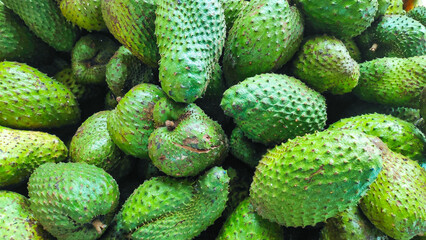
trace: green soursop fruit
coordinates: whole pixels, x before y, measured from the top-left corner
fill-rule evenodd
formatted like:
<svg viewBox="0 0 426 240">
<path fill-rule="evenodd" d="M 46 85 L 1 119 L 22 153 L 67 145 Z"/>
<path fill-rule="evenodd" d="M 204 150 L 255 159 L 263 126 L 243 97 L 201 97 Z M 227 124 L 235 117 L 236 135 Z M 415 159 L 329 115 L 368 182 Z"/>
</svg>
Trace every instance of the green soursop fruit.
<svg viewBox="0 0 426 240">
<path fill-rule="evenodd" d="M 110 59 L 115 53 L 119 46 L 115 41 L 105 35 L 97 33 L 93 33 L 85 36 L 79 39 L 73 48 L 71 56 L 72 60 L 72 66 L 73 74 L 77 82 L 84 84 L 102 84 L 105 82 L 106 74 L 106 66 Z"/>
<path fill-rule="evenodd" d="M 305 15 L 306 23 L 316 31 L 329 34 L 341 38 L 351 38 L 360 34 L 371 25 L 374 20 L 376 13 L 378 10 L 378 0 L 345 0 L 329 2 L 330 1 L 306 0 L 296 0 L 296 2 L 304 15 Z"/>
<path fill-rule="evenodd" d="M 37 36 L 54 48 L 59 51 L 65 51 L 70 52 L 78 36 L 78 29 L 65 19 L 54 0 L 39 0 L 35 1 L 31 0 L 2 0 L 6 6 L 14 11 Z"/>
<path fill-rule="evenodd" d="M 105 239 L 121 239 L 125 237 L 133 239 L 177 239 L 182 240 L 191 239 L 198 235 L 215 221 L 222 213 L 225 208 L 228 197 L 229 182 L 229 178 L 225 170 L 220 167 L 214 167 L 201 176 L 194 182 L 184 179 L 177 180 L 170 177 L 156 177 L 146 181 L 134 191 L 124 204 L 122 208 L 115 218 L 115 224 Z"/>
<path fill-rule="evenodd" d="M 148 152 L 148 139 L 150 135 L 154 130 L 153 110 L 156 102 L 160 99 L 166 97 L 166 94 L 157 86 L 152 84 L 142 83 L 133 88 L 122 98 L 117 106 L 108 117 L 107 124 L 109 133 L 115 144 L 125 153 L 134 157 L 147 159 L 149 157 Z"/>
<path fill-rule="evenodd" d="M 35 219 L 33 214 L 30 209 L 30 205 L 28 199 L 24 196 L 20 194 L 14 192 L 6 191 L 0 191 L 0 237 L 5 240 L 22 239 L 30 239 L 39 240 L 50 239 L 48 234 L 43 228 L 39 222 Z"/>
<path fill-rule="evenodd" d="M 391 4 L 390 0 L 378 0 L 378 12 L 377 10 L 376 16 L 375 18 L 377 19 L 382 16 L 385 15 L 386 12 L 388 8 Z"/>
<path fill-rule="evenodd" d="M 36 69 L 21 63 L 4 61 L 0 63 L 0 125 L 16 128 L 50 128 L 63 126 L 77 123 L 80 119 L 80 110 L 76 98 L 68 88 L 62 84 L 50 78 Z"/>
<path fill-rule="evenodd" d="M 426 43 L 425 39 L 426 35 L 426 27 L 419 22 L 411 18 L 404 15 L 386 15 L 375 23 L 360 36 L 357 38 L 357 42 L 364 59 L 367 60 L 372 60 L 376 58 L 391 57 L 397 57 L 406 58 L 416 56 L 426 55 Z"/>
<path fill-rule="evenodd" d="M 236 124 L 244 132 L 245 136 L 254 141 L 268 145 L 277 144 L 297 136 L 323 129 L 327 116 L 325 98 L 317 92 L 307 87 L 304 83 L 297 79 L 289 76 L 276 74 L 263 74 L 249 78 L 225 91 L 224 95 L 221 102 L 221 106 L 227 116 L 233 117 Z"/>
<path fill-rule="evenodd" d="M 157 7 L 156 1 L 152 0 L 103 0 L 101 5 L 103 18 L 107 27 L 112 35 L 144 63 L 152 67 L 158 67 L 158 62 L 160 58 L 154 33 L 155 29 L 155 11 Z"/>
<path fill-rule="evenodd" d="M 258 214 L 269 220 L 288 227 L 302 227 L 319 223 L 336 216 L 351 206 L 355 206 L 368 189 L 369 185 L 375 180 L 382 167 L 382 153 L 379 147 L 387 147 L 379 138 L 369 136 L 361 132 L 352 130 L 334 130 L 314 133 L 295 138 L 272 149 L 265 154 L 257 167 L 250 190 L 250 199 Z"/>
<path fill-rule="evenodd" d="M 47 62 L 45 61 L 50 58 L 50 53 L 51 51 L 47 44 L 42 41 L 33 34 L 19 17 L 10 9 L 6 7 L 2 1 L 0 1 L 0 31 L 2 36 L 0 39 L 0 61 L 15 61 L 33 63 Z"/>
<path fill-rule="evenodd" d="M 229 145 L 226 135 L 219 124 L 208 117 L 199 107 L 194 104 L 179 104 L 167 98 L 163 98 L 157 102 L 154 108 L 154 120 L 156 124 L 162 126 L 153 131 L 149 138 L 148 150 L 149 156 L 155 166 L 168 175 L 175 177 L 180 177 L 195 176 L 208 167 L 221 163 L 227 156 Z"/>
<path fill-rule="evenodd" d="M 323 92 L 328 91 L 334 94 L 344 94 L 352 91 L 353 88 L 357 85 L 359 76 L 359 64 L 351 57 L 349 52 L 346 48 L 344 43 L 336 38 L 324 35 L 323 36 L 311 37 L 305 42 L 295 57 L 292 63 L 294 76 L 303 81 L 316 90 L 322 93 Z"/>
<path fill-rule="evenodd" d="M 368 220 L 357 206 L 349 208 L 334 218 L 329 219 L 326 223 L 321 232 L 320 240 L 343 240 L 356 239 L 381 240 L 385 240 L 389 239 L 384 233 L 379 230 L 372 224 Z"/>
<path fill-rule="evenodd" d="M 408 12 L 407 15 L 407 16 L 412 18 L 418 21 L 424 25 L 425 27 L 426 25 L 426 6 L 418 6 Z"/>
<path fill-rule="evenodd" d="M 223 68 L 226 81 L 229 86 L 233 85 L 257 74 L 271 72 L 280 68 L 294 56 L 302 40 L 303 28 L 303 19 L 296 7 L 291 7 L 286 0 L 251 0 L 241 12 L 229 33 L 225 46 L 223 60 Z"/>
<path fill-rule="evenodd" d="M 263 155 L 265 154 L 267 149 L 264 145 L 257 143 L 252 142 L 251 140 L 244 136 L 244 132 L 242 131 L 240 127 L 236 127 L 232 132 L 230 138 L 230 153 L 239 160 L 245 163 L 251 167 L 255 168 Z"/>
<path fill-rule="evenodd" d="M 138 84 L 143 83 L 154 83 L 154 69 L 144 64 L 126 48 L 122 45 L 111 58 L 106 66 L 106 81 L 109 88 L 116 97 L 121 97 L 125 95 L 130 89 Z"/>
<path fill-rule="evenodd" d="M 112 111 L 101 111 L 88 118 L 78 129 L 71 141 L 69 150 L 70 152 L 70 162 L 82 162 L 94 165 L 101 168 L 110 173 L 116 168 L 124 162 L 124 154 L 114 143 L 111 138 L 107 129 L 107 119 L 111 112 Z"/>
<path fill-rule="evenodd" d="M 100 168 L 83 163 L 46 163 L 35 170 L 28 183 L 28 193 L 30 198 L 31 208 L 35 216 L 47 231 L 59 239 L 74 240 L 85 239 L 90 240 L 99 238 L 111 221 L 115 210 L 118 204 L 119 196 L 118 185 L 110 175 Z"/>
<path fill-rule="evenodd" d="M 349 53 L 352 59 L 354 59 L 357 63 L 361 62 L 362 58 L 361 57 L 361 53 L 355 41 L 356 40 L 350 39 L 344 39 L 340 40 L 345 44 L 345 46 Z"/>
<path fill-rule="evenodd" d="M 227 219 L 222 227 L 216 240 L 237 240 L 244 239 L 267 240 L 279 240 L 283 239 L 284 233 L 283 228 L 276 223 L 272 223 L 258 215 L 255 211 L 253 207 L 250 203 L 248 198 L 244 199 Z"/>
<path fill-rule="evenodd" d="M 96 94 L 95 89 L 91 86 L 85 85 L 77 82 L 72 72 L 72 68 L 70 67 L 66 67 L 55 75 L 53 78 L 59 82 L 63 84 L 73 93 L 77 100 L 82 101 L 86 100 L 92 97 Z"/>
<path fill-rule="evenodd" d="M 381 58 L 360 64 L 360 78 L 357 86 L 353 91 L 359 98 L 365 101 L 378 103 L 393 106 L 401 106 L 419 108 L 419 101 L 421 92 L 426 83 L 426 56 L 417 56 L 419 57 L 403 58 Z"/>
<path fill-rule="evenodd" d="M 155 33 L 161 57 L 159 64 L 159 77 L 162 88 L 169 97 L 178 102 L 192 103 L 198 98 L 202 97 L 212 76 L 215 65 L 218 61 L 221 54 L 225 39 L 226 31 L 224 12 L 219 0 L 212 0 L 207 2 L 203 0 L 159 0 L 157 3 L 155 26 Z"/>
<path fill-rule="evenodd" d="M 403 7 L 404 1 L 402 0 L 388 0 L 388 1 L 390 4 L 385 13 L 387 15 L 401 14 L 405 14 L 405 11 Z"/>
<path fill-rule="evenodd" d="M 225 19 L 226 25 L 226 29 L 228 33 L 232 27 L 234 22 L 237 18 L 239 14 L 242 10 L 248 3 L 247 1 L 243 0 L 220 0 L 221 5 L 222 3 L 222 7 L 224 10 Z"/>
<path fill-rule="evenodd" d="M 370 189 L 365 196 L 361 199 L 360 206 L 362 210 L 369 220 L 379 229 L 389 236 L 395 239 L 410 239 L 416 235 L 426 232 L 426 170 L 420 167 L 418 163 L 407 158 L 400 154 L 387 151 L 383 164 L 383 168 L 376 180 L 371 184 Z"/>
<path fill-rule="evenodd" d="M 67 158 L 68 150 L 64 143 L 57 137 L 43 132 L 10 129 L 5 127 L 0 127 L 0 188 L 19 184 L 28 178 L 37 167 L 47 162 L 58 162 L 63 161 Z"/>
<path fill-rule="evenodd" d="M 89 31 L 98 31 L 102 30 L 106 28 L 102 15 L 101 6 L 101 0 L 62 0 L 60 3 L 60 9 L 65 18 L 80 27 L 85 29 Z"/>
<path fill-rule="evenodd" d="M 424 161 L 423 155 L 425 151 L 426 138 L 420 130 L 411 123 L 407 122 L 395 117 L 388 115 L 373 113 L 374 114 L 369 114 L 342 119 L 334 124 L 330 125 L 329 129 L 337 130 L 340 129 L 350 129 L 362 131 L 367 134 L 378 137 L 393 151 L 401 154 L 415 160 Z"/>
</svg>

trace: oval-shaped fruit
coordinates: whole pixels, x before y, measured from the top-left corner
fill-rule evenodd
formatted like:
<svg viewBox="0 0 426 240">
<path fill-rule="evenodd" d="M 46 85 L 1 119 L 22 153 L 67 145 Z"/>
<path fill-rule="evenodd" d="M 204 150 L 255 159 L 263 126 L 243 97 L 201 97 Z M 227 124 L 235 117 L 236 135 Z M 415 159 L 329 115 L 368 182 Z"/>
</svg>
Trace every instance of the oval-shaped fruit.
<svg viewBox="0 0 426 240">
<path fill-rule="evenodd" d="M 23 128 L 27 129 L 34 128 L 48 128 L 59 127 L 77 123 L 80 119 L 80 112 L 76 98 L 68 88 L 32 67 L 21 63 L 4 61 L 0 63 L 0 125 L 16 128 Z"/>
<path fill-rule="evenodd" d="M 30 198 L 31 208 L 35 216 L 47 231 L 59 239 L 82 239 L 93 240 L 99 238 L 112 219 L 119 200 L 119 192 L 117 183 L 111 176 L 102 169 L 94 166 L 83 163 L 46 163 L 35 170 L 28 183 L 28 193 Z"/>
<path fill-rule="evenodd" d="M 235 122 L 249 139 L 268 145 L 277 144 L 297 136 L 323 129 L 327 116 L 325 99 L 322 95 L 306 86 L 303 82 L 295 78 L 284 75 L 274 74 L 262 74 L 249 78 L 225 91 L 221 102 L 221 106 L 226 115 L 233 117 Z"/>
<path fill-rule="evenodd" d="M 349 130 L 328 130 L 298 137 L 272 149 L 265 154 L 257 167 L 250 190 L 250 199 L 258 214 L 267 219 L 285 226 L 300 227 L 317 224 L 335 216 L 349 207 L 355 206 L 368 189 L 369 185 L 375 180 L 382 167 L 382 153 L 379 147 L 387 147 L 379 138 L 369 136 L 359 131 Z"/>
<path fill-rule="evenodd" d="M 90 31 L 99 31 L 106 28 L 102 15 L 101 6 L 101 0 L 62 0 L 60 3 L 60 8 L 62 13 L 68 20 L 82 28 L 86 29 Z"/>
<path fill-rule="evenodd" d="M 58 162 L 63 161 L 67 158 L 68 150 L 64 143 L 57 137 L 43 132 L 20 130 L 16 130 L 0 126 L 0 188 L 16 185 L 27 179 L 37 167 L 47 162 Z"/>
</svg>

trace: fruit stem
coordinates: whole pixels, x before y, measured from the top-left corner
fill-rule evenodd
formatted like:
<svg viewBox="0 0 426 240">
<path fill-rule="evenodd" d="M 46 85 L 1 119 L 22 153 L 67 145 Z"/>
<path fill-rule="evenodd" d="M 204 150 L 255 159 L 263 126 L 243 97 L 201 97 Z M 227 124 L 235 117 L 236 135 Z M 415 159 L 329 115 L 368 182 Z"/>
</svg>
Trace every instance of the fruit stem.
<svg viewBox="0 0 426 240">
<path fill-rule="evenodd" d="M 106 225 L 102 223 L 99 219 L 95 219 L 92 223 L 92 224 L 98 233 L 99 234 L 101 234 L 103 229 L 107 227 Z"/>
</svg>

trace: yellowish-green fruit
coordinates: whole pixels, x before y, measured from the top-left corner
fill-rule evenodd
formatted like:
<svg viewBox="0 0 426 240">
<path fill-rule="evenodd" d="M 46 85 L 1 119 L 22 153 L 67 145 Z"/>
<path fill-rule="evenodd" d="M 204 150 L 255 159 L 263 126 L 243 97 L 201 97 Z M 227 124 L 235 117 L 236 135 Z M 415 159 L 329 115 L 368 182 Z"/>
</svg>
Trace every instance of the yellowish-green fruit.
<svg viewBox="0 0 426 240">
<path fill-rule="evenodd" d="M 106 28 L 102 15 L 101 8 L 101 0 L 62 0 L 60 3 L 60 8 L 63 15 L 70 21 L 80 27 L 90 31 L 99 31 Z"/>
</svg>

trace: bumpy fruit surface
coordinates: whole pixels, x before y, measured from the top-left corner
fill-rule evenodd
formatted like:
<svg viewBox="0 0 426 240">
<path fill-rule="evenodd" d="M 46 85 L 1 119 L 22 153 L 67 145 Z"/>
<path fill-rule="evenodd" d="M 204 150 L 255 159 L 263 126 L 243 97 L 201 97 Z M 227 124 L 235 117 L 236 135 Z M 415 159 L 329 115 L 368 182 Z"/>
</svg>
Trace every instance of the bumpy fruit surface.
<svg viewBox="0 0 426 240">
<path fill-rule="evenodd" d="M 378 103 L 393 106 L 401 106 L 419 108 L 419 101 L 421 92 L 426 83 L 426 56 L 417 56 L 419 57 L 403 58 L 380 58 L 360 64 L 360 76 L 358 84 L 353 92 L 361 99 L 365 101 Z"/>
<path fill-rule="evenodd" d="M 290 60 L 297 50 L 302 40 L 303 28 L 304 30 L 302 17 L 296 7 L 291 7 L 286 0 L 252 0 L 247 5 L 240 13 L 229 33 L 225 46 L 223 60 L 223 68 L 226 80 L 228 85 L 233 85 L 257 74 L 270 72 L 281 68 L 284 64 Z"/>
<path fill-rule="evenodd" d="M 379 146 L 387 146 L 377 138 L 368 136 L 360 131 L 346 130 L 319 132 L 298 137 L 274 148 L 265 154 L 257 167 L 250 190 L 250 199 L 258 214 L 267 219 L 285 226 L 300 227 L 317 224 L 335 216 L 349 207 L 355 206 L 368 189 L 369 185 L 375 180 L 382 167 L 382 153 Z"/>
<path fill-rule="evenodd" d="M 244 136 L 244 132 L 237 126 L 232 132 L 230 138 L 230 153 L 235 157 L 248 165 L 253 168 L 257 166 L 261 158 L 266 152 L 267 148 L 261 144 L 252 142 L 251 140 Z"/>
<path fill-rule="evenodd" d="M 359 76 L 359 64 L 351 57 L 349 52 L 343 42 L 335 38 L 324 35 L 324 36 L 313 37 L 307 40 L 293 60 L 293 72 L 296 77 L 309 85 L 314 89 L 320 92 L 328 91 L 334 94 L 342 94 L 350 92 L 357 85 Z"/>
<path fill-rule="evenodd" d="M 159 51 L 161 58 L 159 64 L 159 78 L 164 92 L 171 98 L 177 102 L 191 103 L 202 96 L 206 90 L 208 84 L 213 72 L 215 65 L 218 61 L 221 54 L 225 39 L 226 31 L 224 12 L 221 3 L 217 0 L 208 1 L 200 0 L 159 0 L 156 12 L 155 29 Z"/>
<path fill-rule="evenodd" d="M 30 198 L 31 208 L 35 216 L 47 231 L 59 239 L 67 239 L 71 240 L 85 239 L 89 240 L 99 238 L 112 219 L 115 210 L 118 204 L 119 195 L 118 186 L 114 179 L 110 175 L 100 168 L 90 165 L 82 163 L 47 163 L 37 168 L 32 175 L 28 183 L 28 193 Z"/>
<path fill-rule="evenodd" d="M 62 0 L 60 3 L 60 8 L 62 13 L 68 20 L 82 28 L 86 29 L 90 31 L 99 31 L 106 28 L 102 15 L 101 8 L 101 0 Z"/>
<path fill-rule="evenodd" d="M 247 1 L 243 0 L 220 0 L 221 3 L 224 10 L 225 19 L 227 32 L 232 28 L 234 22 L 237 18 L 239 14 L 242 10 L 248 3 Z"/>
<path fill-rule="evenodd" d="M 77 100 L 83 100 L 83 101 L 91 97 L 93 97 L 94 93 L 94 89 L 89 86 L 82 84 L 77 82 L 72 72 L 72 68 L 70 67 L 66 67 L 55 75 L 54 79 L 63 84 L 73 93 Z"/>
<path fill-rule="evenodd" d="M 379 229 L 389 236 L 395 239 L 410 239 L 416 235 L 426 232 L 426 199 L 425 195 L 426 189 L 426 170 L 420 167 L 418 163 L 399 154 L 388 151 L 384 158 L 383 168 L 376 180 L 371 186 L 366 196 L 362 198 L 360 205 L 361 209 L 371 222 Z"/>
<path fill-rule="evenodd" d="M 407 13 L 407 16 L 412 18 L 418 21 L 424 25 L 425 27 L 426 23 L 426 6 L 418 6 L 411 10 Z"/>
<path fill-rule="evenodd" d="M 274 74 L 261 74 L 246 80 L 226 90 L 220 105 L 227 115 L 233 117 L 235 122 L 249 139 L 265 144 L 276 144 L 295 137 L 301 135 L 323 129 L 327 117 L 326 112 L 326 104 L 323 96 L 308 87 L 298 79 L 284 75 Z"/>
<path fill-rule="evenodd" d="M 76 123 L 80 118 L 80 112 L 76 98 L 68 88 L 32 67 L 21 63 L 4 61 L 0 63 L 0 125 L 16 128 L 48 128 L 59 127 Z"/>
</svg>

